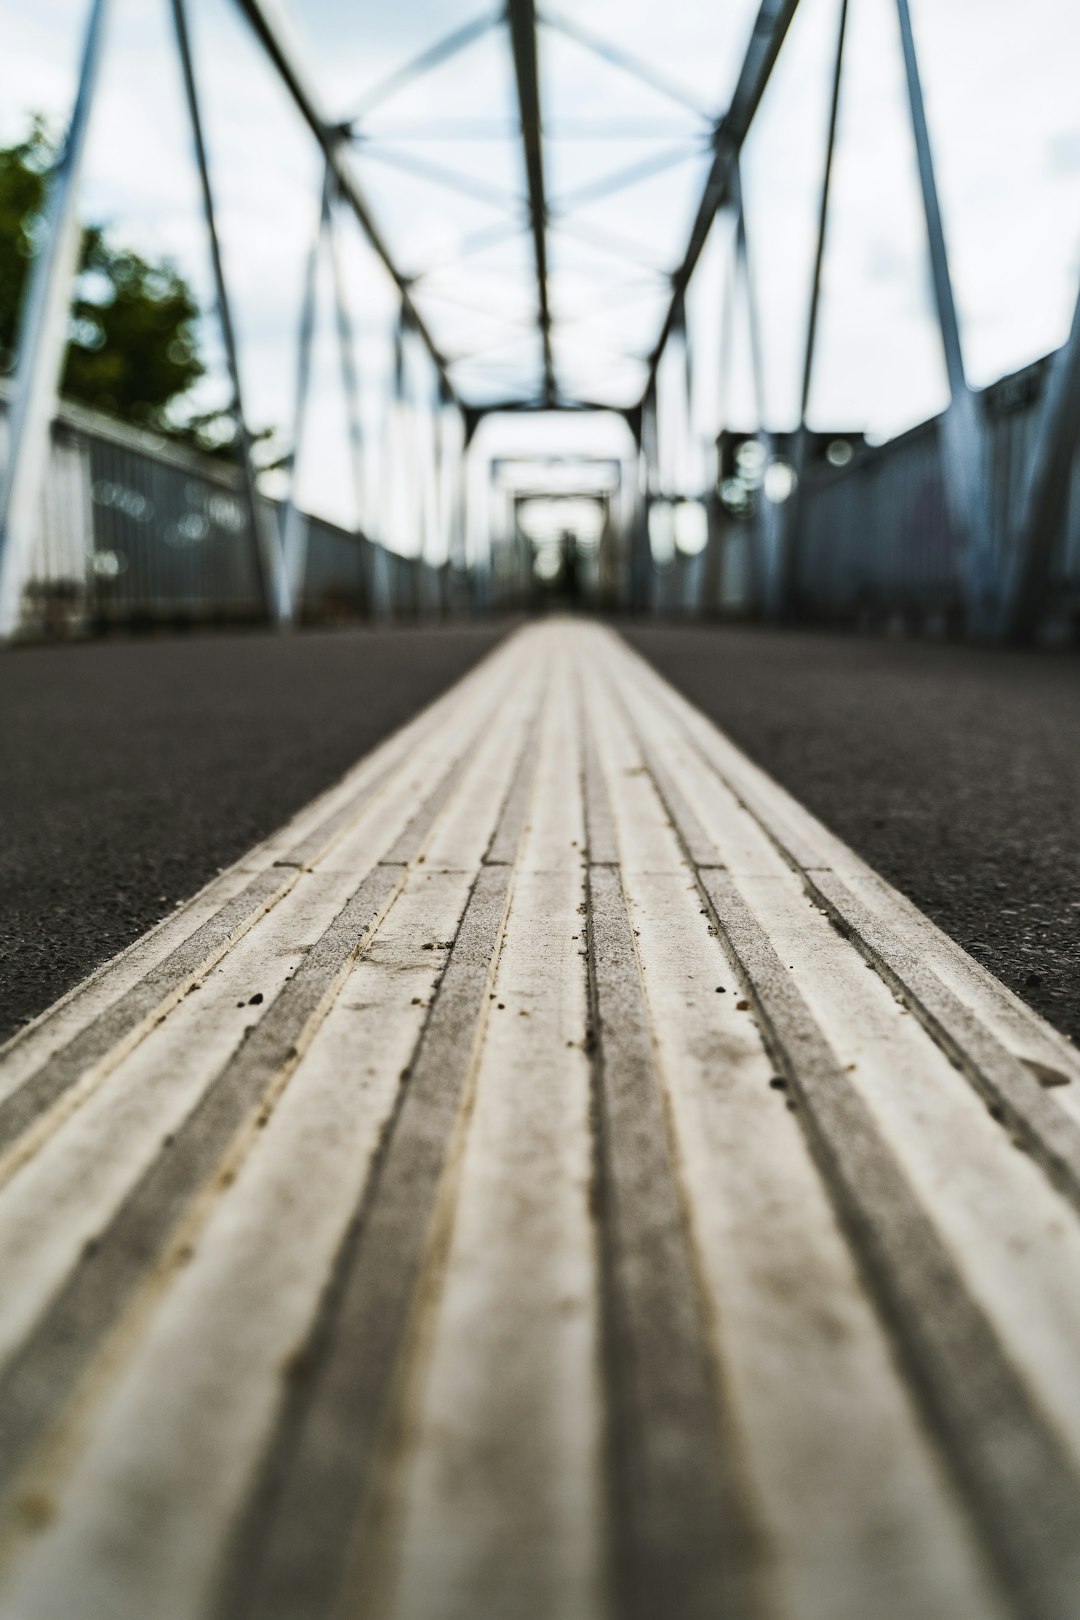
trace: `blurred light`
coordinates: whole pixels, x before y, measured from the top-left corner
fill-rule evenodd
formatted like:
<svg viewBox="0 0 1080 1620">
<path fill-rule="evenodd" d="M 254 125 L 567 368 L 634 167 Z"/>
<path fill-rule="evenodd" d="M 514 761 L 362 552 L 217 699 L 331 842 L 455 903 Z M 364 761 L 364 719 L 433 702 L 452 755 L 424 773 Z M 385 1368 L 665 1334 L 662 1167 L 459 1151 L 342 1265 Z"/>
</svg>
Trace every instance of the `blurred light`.
<svg viewBox="0 0 1080 1620">
<path fill-rule="evenodd" d="M 759 481 L 764 470 L 767 457 L 765 446 L 755 439 L 746 439 L 737 449 L 735 458 L 740 476 L 747 481 L 755 483 Z"/>
<path fill-rule="evenodd" d="M 776 504 L 781 504 L 787 501 L 793 492 L 796 484 L 796 475 L 793 467 L 786 462 L 778 460 L 771 463 L 765 470 L 763 484 L 764 492 L 767 499 Z"/>
<path fill-rule="evenodd" d="M 708 539 L 708 516 L 706 507 L 701 501 L 685 500 L 677 503 L 674 508 L 674 541 L 678 550 L 688 556 L 698 555 L 706 546 Z"/>
<path fill-rule="evenodd" d="M 537 553 L 534 562 L 534 571 L 538 579 L 545 583 L 551 583 L 558 577 L 562 569 L 561 557 L 558 551 L 553 551 L 545 548 Z"/>
<path fill-rule="evenodd" d="M 722 484 L 720 490 L 721 501 L 728 511 L 737 516 L 745 515 L 751 508 L 751 499 L 749 487 L 741 478 L 728 478 Z"/>
<path fill-rule="evenodd" d="M 854 451 L 850 442 L 844 439 L 838 438 L 829 442 L 826 451 L 826 458 L 830 465 L 837 467 L 847 466 L 853 459 Z"/>
<path fill-rule="evenodd" d="M 113 550 L 96 550 L 93 555 L 93 571 L 100 578 L 114 578 L 127 569 L 127 558 Z"/>
</svg>

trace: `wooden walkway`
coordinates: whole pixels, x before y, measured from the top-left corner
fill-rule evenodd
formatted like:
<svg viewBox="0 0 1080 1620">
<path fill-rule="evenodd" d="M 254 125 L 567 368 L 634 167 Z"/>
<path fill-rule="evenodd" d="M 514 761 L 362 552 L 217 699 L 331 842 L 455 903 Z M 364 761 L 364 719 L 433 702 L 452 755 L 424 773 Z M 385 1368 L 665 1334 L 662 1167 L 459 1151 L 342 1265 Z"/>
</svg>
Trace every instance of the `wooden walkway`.
<svg viewBox="0 0 1080 1620">
<path fill-rule="evenodd" d="M 290 824 L 46 1014 L 0 1054 L 0 1620 L 1006 1620 L 1074 1620 L 1080 1612 L 1080 1062 L 1073 1050 L 791 800 L 607 630 L 555 622 L 523 630 Z"/>
</svg>

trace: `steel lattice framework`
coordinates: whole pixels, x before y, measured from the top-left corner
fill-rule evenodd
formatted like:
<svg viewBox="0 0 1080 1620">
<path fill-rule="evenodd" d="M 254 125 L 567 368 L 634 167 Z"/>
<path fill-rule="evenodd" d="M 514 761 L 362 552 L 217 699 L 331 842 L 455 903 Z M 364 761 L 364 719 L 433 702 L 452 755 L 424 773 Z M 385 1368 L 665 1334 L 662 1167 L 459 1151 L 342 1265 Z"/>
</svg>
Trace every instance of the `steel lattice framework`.
<svg viewBox="0 0 1080 1620">
<path fill-rule="evenodd" d="M 654 65 L 634 58 L 618 41 L 597 37 L 570 17 L 538 11 L 535 0 L 510 0 L 439 39 L 369 92 L 351 119 L 331 119 L 292 39 L 280 0 L 235 0 L 325 157 L 325 184 L 300 324 L 296 420 L 302 426 L 309 386 L 316 254 L 334 238 L 337 211 L 349 209 L 394 281 L 400 306 L 400 327 L 423 342 L 438 373 L 440 399 L 462 413 L 466 446 L 481 418 L 496 411 L 595 410 L 610 406 L 565 388 L 557 365 L 550 281 L 551 203 L 546 173 L 539 29 L 559 30 L 588 52 L 675 99 L 682 94 Z M 491 32 L 502 29 L 510 46 L 526 189 L 525 206 L 535 274 L 534 320 L 542 357 L 539 387 L 527 396 L 477 402 L 463 393 L 416 300 L 417 277 L 403 273 L 364 193 L 353 158 L 372 110 Z M 937 318 L 951 399 L 941 427 L 943 476 L 952 525 L 962 540 L 963 587 L 968 625 L 980 633 L 1030 634 L 1037 622 L 1080 424 L 1080 302 L 1067 344 L 1054 361 L 1004 570 L 995 564 L 991 530 L 987 437 L 965 364 L 908 1 L 896 1 Z M 54 415 L 78 245 L 77 196 L 86 132 L 96 91 L 108 0 L 92 0 L 78 91 L 51 194 L 44 250 L 37 259 L 23 315 L 8 457 L 0 487 L 0 634 L 10 634 L 17 623 L 30 525 L 42 478 L 50 420 Z M 647 360 L 645 389 L 637 404 L 620 406 L 643 457 L 646 498 L 655 487 L 657 372 L 672 336 L 685 336 L 687 288 L 719 211 L 735 212 L 737 258 L 750 284 L 739 174 L 740 154 L 798 7 L 798 0 L 762 0 L 728 106 L 718 118 L 696 108 L 706 127 L 710 164 L 685 249 L 669 280 L 668 307 Z M 212 259 L 215 293 L 232 389 L 244 486 L 268 610 L 281 623 L 293 616 L 299 552 L 295 502 L 290 493 L 281 543 L 259 506 L 229 292 L 218 241 L 213 178 L 204 136 L 196 65 L 188 36 L 187 0 L 163 0 L 171 8 Z M 793 453 L 796 495 L 783 514 L 775 564 L 769 571 L 764 607 L 775 617 L 795 611 L 808 407 L 812 375 L 849 1 L 841 1 L 800 390 L 801 412 Z M 336 258 L 339 332 L 352 438 L 360 438 L 346 292 Z M 608 195 L 672 161 L 662 153 L 578 192 L 578 199 Z M 464 180 L 428 164 L 425 177 L 461 187 Z M 406 167 L 402 154 L 382 156 Z"/>
</svg>

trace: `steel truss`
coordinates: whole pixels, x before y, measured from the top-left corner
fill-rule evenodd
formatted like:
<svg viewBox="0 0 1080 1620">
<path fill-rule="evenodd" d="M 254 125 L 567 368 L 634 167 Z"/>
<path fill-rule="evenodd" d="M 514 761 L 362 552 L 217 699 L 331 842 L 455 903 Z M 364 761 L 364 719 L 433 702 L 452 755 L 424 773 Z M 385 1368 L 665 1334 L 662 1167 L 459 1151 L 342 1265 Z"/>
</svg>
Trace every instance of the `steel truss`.
<svg viewBox="0 0 1080 1620">
<path fill-rule="evenodd" d="M 736 215 L 736 261 L 727 291 L 726 332 L 740 277 L 748 300 L 762 443 L 770 454 L 749 251 L 739 185 L 739 156 L 797 10 L 799 0 L 762 0 L 728 108 L 718 118 L 667 76 L 614 41 L 597 36 L 566 14 L 537 9 L 536 0 L 507 0 L 438 40 L 368 93 L 345 123 L 328 118 L 292 41 L 279 0 L 235 0 L 323 153 L 325 181 L 301 307 L 293 446 L 283 539 L 271 532 L 257 490 L 227 280 L 218 241 L 211 168 L 203 136 L 196 67 L 188 38 L 185 0 L 170 0 L 199 180 L 251 529 L 270 618 L 286 624 L 296 616 L 305 524 L 296 501 L 296 478 L 307 415 L 318 264 L 328 252 L 333 271 L 336 324 L 358 509 L 363 510 L 362 434 L 355 346 L 334 222 L 339 210 L 351 212 L 398 288 L 401 326 L 423 342 L 437 370 L 442 406 L 460 409 L 466 448 L 483 417 L 501 411 L 606 409 L 604 402 L 567 396 L 556 373 L 547 239 L 552 224 L 633 264 L 638 245 L 561 214 L 665 170 L 706 144 L 713 157 L 683 256 L 671 274 L 668 310 L 647 361 L 647 380 L 640 403 L 623 411 L 643 456 L 645 497 L 656 482 L 656 374 L 668 342 L 685 340 L 685 297 L 715 218 L 725 208 Z M 987 439 L 981 401 L 968 382 L 908 0 L 896 2 L 937 321 L 951 396 L 941 427 L 942 468 L 953 529 L 962 538 L 962 586 L 968 626 L 979 633 L 1031 636 L 1038 622 L 1066 500 L 1071 459 L 1080 431 L 1080 300 L 1068 342 L 1056 358 L 1041 404 L 1036 447 L 1013 532 L 995 535 L 990 513 Z M 449 367 L 414 300 L 414 287 L 440 265 L 411 278 L 402 273 L 375 223 L 350 160 L 354 148 L 499 206 L 508 217 L 466 243 L 466 254 L 528 229 L 535 268 L 535 325 L 544 358 L 537 394 L 478 406 L 458 397 Z M 22 319 L 7 461 L 0 485 L 0 637 L 17 625 L 25 563 L 63 361 L 65 321 L 78 255 L 78 182 L 103 46 L 109 0 L 92 0 L 77 92 L 63 153 L 52 184 L 44 249 L 35 262 Z M 699 146 L 675 143 L 652 157 L 578 189 L 553 207 L 546 185 L 538 37 L 542 27 L 561 32 L 595 57 L 640 81 L 701 120 Z M 513 65 L 526 184 L 525 197 L 509 196 L 371 138 L 365 119 L 407 86 L 498 28 L 506 31 Z M 797 613 L 803 478 L 833 164 L 842 89 L 848 0 L 841 0 L 794 447 L 795 494 L 765 548 L 766 605 L 777 618 Z M 648 543 L 634 549 L 632 600 L 644 602 Z M 610 133 L 612 122 L 584 120 L 583 133 Z M 506 129 L 473 119 L 468 127 L 502 137 Z M 367 606 L 378 609 L 378 582 L 366 581 Z M 464 519 L 452 520 L 459 563 Z M 464 472 L 449 504 L 460 514 Z M 686 387 L 691 385 L 687 344 Z"/>
</svg>

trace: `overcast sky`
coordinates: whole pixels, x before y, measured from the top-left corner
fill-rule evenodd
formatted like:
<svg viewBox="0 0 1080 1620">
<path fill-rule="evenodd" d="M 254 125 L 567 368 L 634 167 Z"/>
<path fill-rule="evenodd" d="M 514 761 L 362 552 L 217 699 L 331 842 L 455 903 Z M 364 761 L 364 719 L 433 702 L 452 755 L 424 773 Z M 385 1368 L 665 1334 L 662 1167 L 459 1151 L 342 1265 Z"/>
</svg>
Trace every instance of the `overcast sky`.
<svg viewBox="0 0 1080 1620">
<path fill-rule="evenodd" d="M 758 0 L 573 0 L 565 15 L 637 55 L 671 90 L 647 86 L 555 28 L 540 39 L 548 187 L 555 215 L 550 248 L 557 368 L 566 391 L 626 404 L 636 399 L 667 298 L 663 277 L 679 260 L 705 171 L 708 124 L 729 96 Z M 1080 6 L 1070 0 L 911 0 L 971 381 L 981 386 L 1062 341 L 1080 278 Z M 531 390 L 539 362 L 521 157 L 512 129 L 516 106 L 505 33 L 500 28 L 363 117 L 357 168 L 383 232 L 404 269 L 421 276 L 415 292 L 464 397 L 484 401 Z M 812 413 L 816 425 L 864 428 L 885 437 L 940 409 L 945 397 L 893 0 L 852 0 Z M 229 281 L 238 321 L 249 417 L 290 431 L 299 291 L 318 206 L 318 154 L 228 0 L 190 0 Z M 766 424 L 777 429 L 794 425 L 838 0 L 804 0 L 745 151 L 744 180 L 748 233 L 764 353 Z M 210 303 L 208 265 L 165 0 L 112 0 L 107 52 L 85 175 L 83 211 L 144 251 L 172 256 Z M 477 0 L 291 0 L 295 30 L 332 114 L 350 116 L 404 61 L 480 12 Z M 63 127 L 86 10 L 85 0 L 0 0 L 0 140 L 19 136 L 33 110 Z M 324 265 L 305 501 L 347 521 L 352 497 L 341 388 L 332 340 L 330 282 Z M 370 478 L 378 480 L 378 429 L 392 357 L 393 288 L 355 230 L 343 242 L 364 378 Z M 703 438 L 716 431 L 724 370 L 719 312 L 729 246 L 719 226 L 690 293 L 695 425 Z M 727 420 L 754 425 L 745 310 L 740 304 L 727 363 Z M 644 160 L 664 167 L 603 199 L 588 193 L 601 179 Z M 612 444 L 609 425 L 588 434 L 578 419 L 558 441 Z M 448 189 L 423 176 L 434 165 L 459 177 L 465 190 Z M 502 451 L 522 440 L 520 421 L 492 433 Z M 220 358 L 212 321 L 205 338 L 220 392 Z"/>
</svg>

